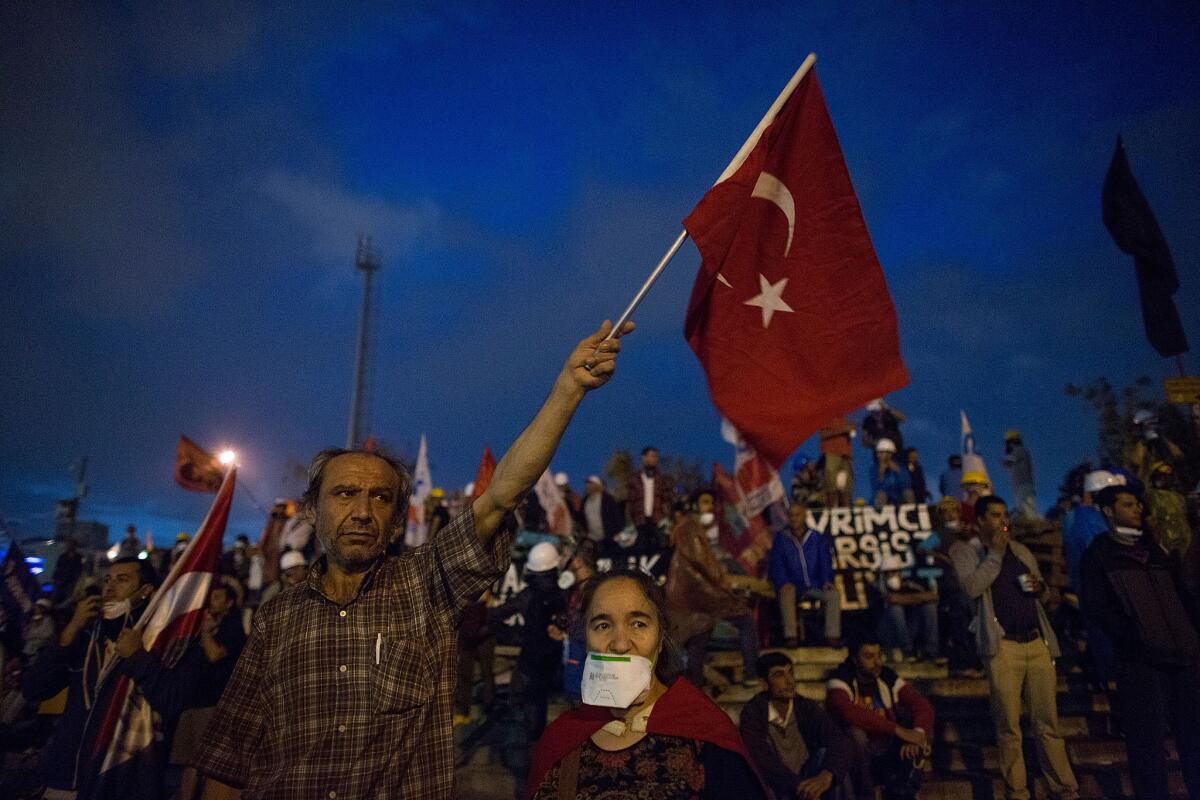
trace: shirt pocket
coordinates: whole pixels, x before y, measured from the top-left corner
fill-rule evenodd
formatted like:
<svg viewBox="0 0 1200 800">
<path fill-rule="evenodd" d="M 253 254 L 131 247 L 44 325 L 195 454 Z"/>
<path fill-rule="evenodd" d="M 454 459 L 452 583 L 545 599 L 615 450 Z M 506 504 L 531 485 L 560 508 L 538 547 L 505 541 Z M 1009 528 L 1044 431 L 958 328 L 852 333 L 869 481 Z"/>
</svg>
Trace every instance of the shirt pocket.
<svg viewBox="0 0 1200 800">
<path fill-rule="evenodd" d="M 375 713 L 380 714 L 393 714 L 405 712 L 428 703 L 433 696 L 433 681 L 426 651 L 413 640 L 381 638 L 378 645 L 378 663 L 372 663 L 371 672 L 371 689 L 375 697 Z M 376 660 L 372 651 L 372 662 Z M 375 648 L 374 640 L 370 645 Z"/>
</svg>

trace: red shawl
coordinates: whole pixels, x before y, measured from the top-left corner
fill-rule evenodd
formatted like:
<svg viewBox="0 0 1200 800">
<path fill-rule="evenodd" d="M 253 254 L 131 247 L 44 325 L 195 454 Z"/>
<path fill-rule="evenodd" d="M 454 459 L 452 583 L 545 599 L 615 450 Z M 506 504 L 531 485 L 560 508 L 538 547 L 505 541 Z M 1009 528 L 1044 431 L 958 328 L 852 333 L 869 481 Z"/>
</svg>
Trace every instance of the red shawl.
<svg viewBox="0 0 1200 800">
<path fill-rule="evenodd" d="M 757 777 L 758 772 L 745 747 L 738 731 L 726 713 L 707 696 L 684 678 L 679 677 L 656 702 L 647 723 L 647 733 L 703 741 L 741 755 Z M 536 745 L 526 783 L 525 799 L 531 799 L 552 767 L 607 723 L 615 720 L 609 708 L 585 705 L 564 712 L 549 725 Z"/>
</svg>

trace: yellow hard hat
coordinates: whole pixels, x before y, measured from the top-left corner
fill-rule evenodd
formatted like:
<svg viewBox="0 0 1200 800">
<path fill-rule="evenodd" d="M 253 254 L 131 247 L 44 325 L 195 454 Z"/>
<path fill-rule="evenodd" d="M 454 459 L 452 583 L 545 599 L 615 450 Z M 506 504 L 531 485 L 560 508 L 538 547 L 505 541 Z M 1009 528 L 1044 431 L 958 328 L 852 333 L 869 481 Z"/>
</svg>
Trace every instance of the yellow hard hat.
<svg viewBox="0 0 1200 800">
<path fill-rule="evenodd" d="M 429 496 L 433 498 L 440 499 L 445 498 L 445 492 L 443 488 L 437 487 L 430 490 Z"/>
<path fill-rule="evenodd" d="M 1151 474 L 1162 472 L 1168 474 L 1174 474 L 1173 466 L 1163 461 L 1158 461 L 1153 464 L 1150 470 Z"/>
<path fill-rule="evenodd" d="M 985 474 L 980 471 L 968 471 L 963 473 L 960 482 L 961 485 L 975 484 L 988 485 L 991 483 Z"/>
<path fill-rule="evenodd" d="M 1015 429 L 1009 429 L 1004 435 L 1004 440 L 1007 441 L 1020 439 L 1021 437 L 1019 430 Z"/>
</svg>

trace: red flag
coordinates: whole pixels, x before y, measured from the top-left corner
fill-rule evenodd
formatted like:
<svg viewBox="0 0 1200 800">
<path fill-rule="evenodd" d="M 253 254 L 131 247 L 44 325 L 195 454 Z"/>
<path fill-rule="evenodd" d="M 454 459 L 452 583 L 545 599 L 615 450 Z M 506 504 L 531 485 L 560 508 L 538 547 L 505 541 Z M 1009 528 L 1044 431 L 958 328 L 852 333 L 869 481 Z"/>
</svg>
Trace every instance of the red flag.
<svg viewBox="0 0 1200 800">
<path fill-rule="evenodd" d="M 198 532 L 149 601 L 137 627 L 141 630 L 143 646 L 169 668 L 176 664 L 188 642 L 199 630 L 202 623 L 210 586 L 215 577 L 235 484 L 235 470 L 231 468 L 220 487 L 216 498 Z M 101 693 L 95 707 L 105 709 L 88 751 L 92 761 L 81 773 L 80 798 L 95 798 L 130 796 L 129 787 L 139 785 L 138 770 L 149 769 L 155 739 L 160 736 L 149 705 L 142 693 L 127 676 L 110 672 L 100 677 Z"/>
<path fill-rule="evenodd" d="M 472 497 L 477 498 L 481 496 L 491 482 L 496 466 L 496 462 L 489 448 L 485 446 L 474 482 Z"/>
<path fill-rule="evenodd" d="M 759 453 L 776 466 L 826 421 L 907 384 L 908 375 L 900 356 L 895 312 L 856 197 L 815 73 L 810 69 L 740 166 L 705 195 L 684 223 L 704 259 L 688 305 L 684 334 L 704 367 L 714 403 Z"/>
<path fill-rule="evenodd" d="M 713 463 L 713 485 L 717 492 L 717 513 L 721 546 L 739 562 L 748 575 L 754 576 L 761 574 L 763 563 L 772 543 L 771 532 L 760 515 L 747 516 L 744 512 L 741 493 L 733 478 L 717 463 Z"/>
<path fill-rule="evenodd" d="M 224 471 L 215 457 L 184 436 L 180 436 L 177 448 L 174 478 L 178 484 L 188 490 L 202 492 L 217 492 L 222 484 Z"/>
</svg>

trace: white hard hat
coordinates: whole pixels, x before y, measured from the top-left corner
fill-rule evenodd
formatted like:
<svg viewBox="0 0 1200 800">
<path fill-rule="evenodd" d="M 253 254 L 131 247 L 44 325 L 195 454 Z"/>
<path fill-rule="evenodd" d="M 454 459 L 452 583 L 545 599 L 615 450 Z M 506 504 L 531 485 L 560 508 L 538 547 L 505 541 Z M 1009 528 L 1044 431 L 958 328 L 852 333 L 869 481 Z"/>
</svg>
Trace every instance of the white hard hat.
<svg viewBox="0 0 1200 800">
<path fill-rule="evenodd" d="M 883 452 L 896 453 L 896 445 L 892 440 L 884 438 L 878 441 L 875 447 L 875 452 Z"/>
<path fill-rule="evenodd" d="M 295 550 L 288 550 L 283 553 L 280 559 L 280 567 L 282 571 L 286 571 L 294 567 L 301 566 L 306 566 L 307 562 L 302 552 Z"/>
<path fill-rule="evenodd" d="M 468 497 L 472 497 L 474 494 L 475 484 L 474 480 L 465 485 L 463 490 L 463 494 Z"/>
<path fill-rule="evenodd" d="M 884 406 L 883 398 L 878 398 L 868 402 L 865 407 L 868 411 L 874 412 L 883 410 Z"/>
<path fill-rule="evenodd" d="M 529 552 L 526 563 L 525 571 L 532 573 L 542 573 L 557 569 L 559 562 L 559 553 L 556 547 L 548 542 L 542 542 L 533 546 Z"/>
<path fill-rule="evenodd" d="M 1141 409 L 1136 412 L 1133 417 L 1133 423 L 1137 425 L 1142 425 L 1155 419 L 1155 415 L 1152 411 L 1145 409 Z"/>
<path fill-rule="evenodd" d="M 587 477 L 586 483 L 595 483 L 602 486 L 604 485 L 604 481 L 599 475 L 592 474 Z"/>
<path fill-rule="evenodd" d="M 1097 470 L 1089 473 L 1085 476 L 1083 486 L 1084 491 L 1095 493 L 1107 487 L 1120 485 L 1124 484 L 1123 476 L 1120 477 L 1107 470 Z"/>
<path fill-rule="evenodd" d="M 569 485 L 569 477 L 567 473 L 563 472 L 559 472 L 555 474 L 554 479 L 556 486 L 561 487 Z"/>
</svg>

